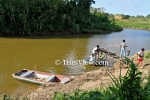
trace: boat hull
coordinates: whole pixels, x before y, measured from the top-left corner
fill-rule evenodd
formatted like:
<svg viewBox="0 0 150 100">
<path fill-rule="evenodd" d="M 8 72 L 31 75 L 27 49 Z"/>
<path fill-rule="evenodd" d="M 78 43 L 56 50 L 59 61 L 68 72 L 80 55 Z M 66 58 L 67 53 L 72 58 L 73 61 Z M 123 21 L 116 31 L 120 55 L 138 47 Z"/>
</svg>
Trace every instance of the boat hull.
<svg viewBox="0 0 150 100">
<path fill-rule="evenodd" d="M 60 83 L 64 84 L 70 81 L 71 78 L 68 76 L 61 75 L 49 73 L 47 72 L 42 72 L 34 70 L 32 70 L 24 69 L 20 71 L 13 74 L 12 73 L 13 78 L 23 81 L 27 82 L 41 85 L 46 84 L 60 84 Z"/>
<path fill-rule="evenodd" d="M 12 77 L 15 78 L 15 79 L 27 82 L 37 84 L 42 85 L 47 83 L 45 82 L 41 82 L 28 79 L 18 77 L 14 76 Z"/>
</svg>

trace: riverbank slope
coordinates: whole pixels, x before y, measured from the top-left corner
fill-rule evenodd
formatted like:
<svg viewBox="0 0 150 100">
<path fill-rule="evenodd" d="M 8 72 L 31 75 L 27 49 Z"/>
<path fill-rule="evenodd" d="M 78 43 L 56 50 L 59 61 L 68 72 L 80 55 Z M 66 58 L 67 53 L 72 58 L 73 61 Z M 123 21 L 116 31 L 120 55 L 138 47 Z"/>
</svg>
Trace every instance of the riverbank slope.
<svg viewBox="0 0 150 100">
<path fill-rule="evenodd" d="M 26 96 L 31 100 L 42 100 L 40 99 L 47 100 L 51 100 L 55 92 L 68 93 L 70 93 L 78 89 L 89 91 L 95 89 L 99 89 L 100 87 L 104 87 L 108 86 L 108 84 L 112 82 L 112 81 L 109 75 L 108 74 L 108 70 L 112 72 L 116 77 L 119 77 L 120 75 L 120 69 L 118 68 L 122 67 L 121 71 L 121 75 L 124 76 L 126 73 L 127 71 L 128 70 L 123 67 L 125 66 L 118 63 L 117 62 L 114 66 L 115 69 L 116 70 L 103 68 L 89 72 L 87 72 L 77 77 L 72 81 L 66 84 L 51 84 L 42 86 L 38 89 L 35 91 L 33 91 L 27 94 Z M 148 75 L 150 69 L 150 65 L 146 65 L 144 69 L 142 67 L 138 67 L 139 71 L 143 72 L 145 74 L 143 75 Z M 146 62 L 149 63 L 150 63 L 150 62 Z M 134 55 L 133 57 L 135 57 Z"/>
</svg>

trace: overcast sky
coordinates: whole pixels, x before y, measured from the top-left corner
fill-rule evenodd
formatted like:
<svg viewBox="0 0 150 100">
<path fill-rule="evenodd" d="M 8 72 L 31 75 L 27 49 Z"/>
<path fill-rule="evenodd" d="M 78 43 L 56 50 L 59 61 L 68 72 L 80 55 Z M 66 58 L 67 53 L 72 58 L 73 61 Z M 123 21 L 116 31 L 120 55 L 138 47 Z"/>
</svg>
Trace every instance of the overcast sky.
<svg viewBox="0 0 150 100">
<path fill-rule="evenodd" d="M 92 5 L 92 7 L 98 8 L 103 7 L 107 10 L 104 12 L 106 12 L 114 14 L 122 14 L 134 16 L 139 15 L 147 16 L 146 15 L 150 14 L 150 0 L 95 0 L 95 4 Z"/>
</svg>

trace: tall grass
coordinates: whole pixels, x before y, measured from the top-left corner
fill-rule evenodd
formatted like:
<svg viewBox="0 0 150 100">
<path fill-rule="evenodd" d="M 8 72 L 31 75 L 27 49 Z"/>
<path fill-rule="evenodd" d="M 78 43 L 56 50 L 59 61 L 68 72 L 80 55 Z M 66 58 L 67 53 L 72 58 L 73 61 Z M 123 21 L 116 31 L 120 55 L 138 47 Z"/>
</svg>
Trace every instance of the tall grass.
<svg viewBox="0 0 150 100">
<path fill-rule="evenodd" d="M 12 100 L 9 96 L 5 95 L 4 96 L 2 100 Z"/>
<path fill-rule="evenodd" d="M 88 91 L 77 90 L 74 92 L 70 94 L 56 93 L 55 94 L 53 98 L 53 100 L 150 100 L 150 75 L 145 79 L 149 82 L 143 84 L 144 77 L 142 77 L 142 72 L 139 71 L 134 63 L 130 59 L 130 63 L 129 68 L 125 76 L 121 76 L 121 73 L 119 78 L 116 78 L 110 71 L 109 74 L 110 76 L 113 81 L 113 84 L 109 84 L 109 85 L 105 90 L 104 88 L 102 89 L 93 90 L 88 92 Z"/>
</svg>

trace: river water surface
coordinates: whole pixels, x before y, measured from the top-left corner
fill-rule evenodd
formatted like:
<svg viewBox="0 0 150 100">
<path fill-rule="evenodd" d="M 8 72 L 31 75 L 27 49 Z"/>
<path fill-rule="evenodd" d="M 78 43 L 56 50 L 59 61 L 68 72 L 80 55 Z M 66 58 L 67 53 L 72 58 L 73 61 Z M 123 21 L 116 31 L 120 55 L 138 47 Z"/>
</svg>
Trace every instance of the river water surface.
<svg viewBox="0 0 150 100">
<path fill-rule="evenodd" d="M 26 38 L 27 37 L 21 38 L 8 38 L 0 37 L 0 98 L 4 94 L 17 94 L 24 93 L 31 90 L 37 89 L 40 85 L 36 85 L 25 82 L 19 81 L 15 79 L 11 76 L 11 74 L 18 71 L 22 69 L 34 69 L 40 71 L 55 73 L 59 74 L 74 73 L 81 73 L 87 71 L 93 70 L 94 69 L 90 66 L 81 66 L 83 65 L 75 66 L 67 66 L 62 64 L 58 65 L 55 64 L 55 61 L 58 60 L 62 61 L 63 59 L 70 60 L 81 60 L 91 55 L 92 49 L 98 44 L 102 47 L 108 48 L 107 47 L 107 45 L 120 44 L 124 38 L 128 47 L 126 49 L 131 51 L 130 56 L 131 54 L 131 56 L 140 50 L 141 48 L 150 49 L 150 32 L 148 31 L 142 30 L 128 29 L 126 27 L 123 31 L 119 32 L 113 32 L 108 34 L 104 34 L 76 35 L 58 36 L 46 37 L 38 38 L 40 37 Z M 116 50 L 119 55 L 119 51 L 120 50 L 115 47 L 108 47 L 110 51 L 116 52 Z M 67 67 L 68 69 L 64 68 Z"/>
</svg>

